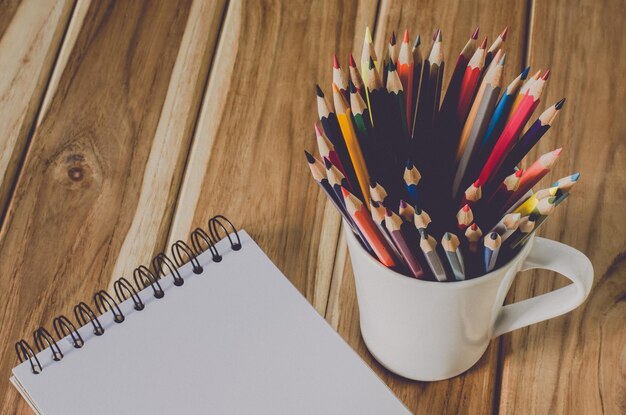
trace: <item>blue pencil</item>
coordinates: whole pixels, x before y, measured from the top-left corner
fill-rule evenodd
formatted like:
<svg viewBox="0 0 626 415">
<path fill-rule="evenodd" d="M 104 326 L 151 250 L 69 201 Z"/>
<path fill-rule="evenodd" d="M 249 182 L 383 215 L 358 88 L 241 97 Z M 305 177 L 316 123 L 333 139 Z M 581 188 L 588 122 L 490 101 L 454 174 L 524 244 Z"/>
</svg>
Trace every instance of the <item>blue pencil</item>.
<svg viewBox="0 0 626 415">
<path fill-rule="evenodd" d="M 413 163 L 409 160 L 406 164 L 406 166 L 403 177 L 405 184 L 407 192 L 409 204 L 413 205 L 417 205 L 419 201 L 419 193 L 418 186 L 421 179 L 421 175 L 420 173 Z"/>
<path fill-rule="evenodd" d="M 496 232 L 492 232 L 484 238 L 484 254 L 483 258 L 484 260 L 485 272 L 489 272 L 493 270 L 496 264 L 501 244 L 501 239 L 500 235 Z"/>
<path fill-rule="evenodd" d="M 514 101 L 518 91 L 523 82 L 527 78 L 530 68 L 528 66 L 522 73 L 509 84 L 497 104 L 486 132 L 481 143 L 481 149 L 487 145 L 500 135 L 504 127 L 509 114 L 509 111 Z"/>
</svg>

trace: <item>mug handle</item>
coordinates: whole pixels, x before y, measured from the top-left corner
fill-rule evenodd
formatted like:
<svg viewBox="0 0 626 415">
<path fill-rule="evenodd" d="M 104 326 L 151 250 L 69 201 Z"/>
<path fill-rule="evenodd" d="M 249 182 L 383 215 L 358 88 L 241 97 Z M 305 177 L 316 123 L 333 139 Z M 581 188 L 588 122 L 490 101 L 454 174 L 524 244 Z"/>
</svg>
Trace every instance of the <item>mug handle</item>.
<svg viewBox="0 0 626 415">
<path fill-rule="evenodd" d="M 530 252 L 519 271 L 524 271 L 538 268 L 557 272 L 572 281 L 568 286 L 534 297 L 502 307 L 496 320 L 493 338 L 508 332 L 564 314 L 572 310 L 584 302 L 590 292 L 593 281 L 593 268 L 589 259 L 581 252 L 565 244 L 544 238 L 536 237 Z"/>
</svg>

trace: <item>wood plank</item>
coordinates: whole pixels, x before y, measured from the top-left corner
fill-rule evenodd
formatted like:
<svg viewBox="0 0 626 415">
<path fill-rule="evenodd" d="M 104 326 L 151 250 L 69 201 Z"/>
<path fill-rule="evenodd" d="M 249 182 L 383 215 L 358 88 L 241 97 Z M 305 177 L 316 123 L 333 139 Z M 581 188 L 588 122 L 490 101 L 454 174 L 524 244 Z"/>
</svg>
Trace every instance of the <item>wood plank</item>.
<svg viewBox="0 0 626 415">
<path fill-rule="evenodd" d="M 73 0 L 63 0 L 42 2 L 37 0 L 25 0 L 23 1 L 5 1 L 0 4 L 0 86 L 0 123 L 2 130 L 0 137 L 0 212 L 4 212 L 12 187 L 18 172 L 18 167 L 23 157 L 46 86 L 74 4 Z"/>
<path fill-rule="evenodd" d="M 471 414 L 492 412 L 496 387 L 496 375 L 498 355 L 498 341 L 493 341 L 480 361 L 469 371 L 451 380 L 431 383 L 410 381 L 393 374 L 374 361 L 361 339 L 354 281 L 349 259 L 338 258 L 337 264 L 346 263 L 342 271 L 335 270 L 335 275 L 341 275 L 341 282 L 333 281 L 326 318 L 339 332 L 365 359 L 414 413 Z M 508 24 L 511 28 L 506 43 L 507 61 L 504 79 L 509 81 L 522 69 L 526 9 L 523 3 L 513 5 L 487 1 L 429 1 L 418 4 L 414 2 L 399 3 L 384 0 L 381 4 L 375 34 L 377 53 L 388 40 L 392 30 L 403 32 L 408 27 L 413 37 L 417 29 L 422 36 L 426 54 L 430 51 L 432 33 L 437 26 L 442 29 L 444 41 L 444 55 L 447 61 L 446 84 L 457 56 L 476 25 L 480 25 L 481 37 L 487 34 L 491 40 Z M 347 252 L 343 246 L 338 251 Z M 341 244 L 346 244 L 342 237 Z"/>
<path fill-rule="evenodd" d="M 170 242 L 186 238 L 193 227 L 205 225 L 209 217 L 221 213 L 232 219 L 237 226 L 247 230 L 276 264 L 323 315 L 325 309 L 339 227 L 339 217 L 325 201 L 325 197 L 312 180 L 304 159 L 303 150 L 313 151 L 316 147 L 312 126 L 316 118 L 314 87 L 316 82 L 329 86 L 331 81 L 332 53 L 336 51 L 347 60 L 348 52 L 353 45 L 355 28 L 372 24 L 376 6 L 373 1 L 354 3 L 335 1 L 314 2 L 294 1 L 289 3 L 236 1 L 230 3 L 198 125 L 170 236 Z"/>
<path fill-rule="evenodd" d="M 128 276 L 130 267 L 145 263 L 164 243 L 196 118 L 223 12 L 223 2 L 97 2 L 90 4 L 76 35 L 67 38 L 72 43 L 57 84 L 53 82 L 53 96 L 32 141 L 0 237 L 0 321 L 4 322 L 0 340 L 0 372 L 6 374 L 0 381 L 0 391 L 7 391 L 8 374 L 15 361 L 13 343 L 40 325 L 49 326 L 54 316 L 63 313 L 71 315 L 72 305 L 81 300 L 89 300 L 96 289 L 105 288 L 111 277 Z M 26 406 L 10 387 L 0 412 L 23 411 Z"/>
<path fill-rule="evenodd" d="M 558 146 L 564 146 L 564 152 L 554 170 L 544 181 L 545 185 L 574 171 L 581 171 L 581 180 L 569 199 L 546 224 L 541 233 L 547 237 L 572 245 L 589 255 L 595 269 L 595 284 L 586 303 L 570 314 L 517 331 L 503 338 L 503 358 L 501 414 L 523 413 L 528 414 L 562 413 L 573 414 L 626 413 L 626 383 L 624 377 L 626 302 L 626 269 L 624 236 L 626 229 L 623 212 L 626 195 L 626 182 L 624 134 L 626 123 L 621 109 L 626 99 L 626 91 L 620 83 L 626 70 L 626 41 L 621 20 L 614 18 L 623 12 L 623 3 L 611 1 L 596 2 L 584 1 L 574 7 L 568 1 L 535 1 L 532 15 L 530 61 L 533 67 L 550 67 L 552 71 L 542 108 L 565 96 L 567 100 L 564 110 L 530 159 Z M 509 300 L 516 301 L 564 286 L 566 280 L 546 272 L 536 272 L 518 277 Z"/>
</svg>

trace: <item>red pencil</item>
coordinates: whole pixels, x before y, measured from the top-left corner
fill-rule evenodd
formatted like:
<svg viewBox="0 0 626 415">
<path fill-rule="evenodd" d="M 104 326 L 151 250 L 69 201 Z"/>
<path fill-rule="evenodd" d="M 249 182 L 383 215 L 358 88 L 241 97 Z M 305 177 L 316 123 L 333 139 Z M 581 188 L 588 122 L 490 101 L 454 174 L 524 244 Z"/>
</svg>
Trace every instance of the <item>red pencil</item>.
<svg viewBox="0 0 626 415">
<path fill-rule="evenodd" d="M 459 230 L 465 231 L 469 225 L 473 222 L 474 218 L 473 217 L 473 213 L 469 205 L 466 204 L 458 211 L 456 216 Z"/>
<path fill-rule="evenodd" d="M 562 151 L 562 147 L 555 150 L 544 154 L 537 159 L 524 173 L 521 177 L 518 189 L 510 197 L 506 204 L 505 209 L 507 209 L 511 206 L 520 198 L 525 194 L 548 173 L 558 158 Z"/>
<path fill-rule="evenodd" d="M 385 239 L 374 222 L 367 208 L 360 200 L 346 189 L 342 186 L 342 191 L 346 207 L 346 209 L 365 237 L 368 243 L 372 248 L 381 263 L 388 267 L 392 267 L 396 266 L 391 249 L 389 248 Z"/>
<path fill-rule="evenodd" d="M 530 117 L 540 101 L 540 97 L 549 74 L 548 70 L 542 78 L 534 82 L 522 99 L 515 113 L 507 123 L 496 143 L 479 176 L 479 180 L 485 186 L 490 183 L 490 180 L 497 174 L 498 170 L 505 159 L 508 153 L 515 143 L 522 129 Z"/>
<path fill-rule="evenodd" d="M 475 93 L 478 86 L 485 61 L 485 50 L 487 39 L 486 37 L 470 60 L 465 70 L 461 86 L 456 112 L 456 117 L 458 125 L 462 126 L 466 119 Z"/>
</svg>

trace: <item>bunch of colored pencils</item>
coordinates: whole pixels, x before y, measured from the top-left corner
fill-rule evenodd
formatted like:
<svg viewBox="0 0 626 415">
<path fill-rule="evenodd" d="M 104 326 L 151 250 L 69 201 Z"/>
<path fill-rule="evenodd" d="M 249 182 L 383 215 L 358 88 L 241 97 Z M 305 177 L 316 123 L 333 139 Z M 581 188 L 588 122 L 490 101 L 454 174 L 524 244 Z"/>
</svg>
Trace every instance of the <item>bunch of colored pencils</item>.
<svg viewBox="0 0 626 415">
<path fill-rule="evenodd" d="M 317 85 L 316 90 L 319 121 L 315 126 L 319 158 L 305 151 L 314 180 L 320 185 L 364 248 L 384 265 L 412 277 L 442 281 L 462 280 L 479 276 L 491 271 L 513 257 L 558 205 L 566 199 L 580 176 L 576 173 L 557 181 L 549 187 L 533 193 L 532 189 L 550 170 L 561 154 L 561 148 L 545 153 L 524 170 L 516 167 L 545 134 L 564 105 L 564 98 L 550 106 L 523 131 L 538 106 L 550 71 L 539 71 L 529 76 L 529 68 L 524 69 L 501 93 L 506 55 L 503 49 L 507 34 L 506 28 L 487 49 L 487 37 L 479 44 L 477 27 L 457 58 L 447 90 L 442 94 L 444 63 L 441 30 L 435 31 L 429 55 L 423 59 L 419 34 L 412 43 L 406 30 L 399 47 L 394 32 L 382 55 L 376 53 L 370 32 L 367 28 L 359 66 L 350 54 L 347 71 L 334 56 L 332 89 L 326 93 Z"/>
</svg>

